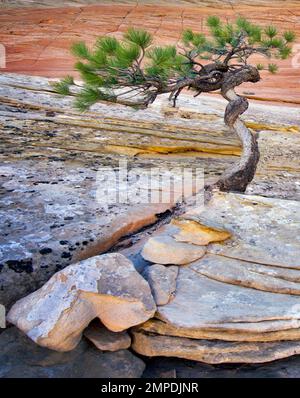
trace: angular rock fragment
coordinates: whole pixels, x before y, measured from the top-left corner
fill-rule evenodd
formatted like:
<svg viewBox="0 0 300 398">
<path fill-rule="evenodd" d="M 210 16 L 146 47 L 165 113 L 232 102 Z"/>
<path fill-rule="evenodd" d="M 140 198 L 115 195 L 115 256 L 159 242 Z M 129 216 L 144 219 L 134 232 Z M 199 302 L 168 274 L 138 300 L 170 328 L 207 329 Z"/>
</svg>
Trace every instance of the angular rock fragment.
<svg viewBox="0 0 300 398">
<path fill-rule="evenodd" d="M 185 242 L 197 245 L 207 245 L 212 242 L 216 242 L 223 241 L 231 237 L 231 235 L 229 232 L 208 227 L 197 222 L 193 220 L 181 219 L 173 219 L 171 224 L 179 228 L 179 232 L 173 235 L 176 241 L 181 242 Z"/>
<path fill-rule="evenodd" d="M 166 234 L 152 236 L 146 243 L 141 253 L 143 258 L 154 263 L 165 264 L 185 265 L 200 258 L 204 255 L 206 251 L 206 247 L 199 246 L 182 242 L 178 242 L 170 236 Z"/>
<path fill-rule="evenodd" d="M 174 266 L 164 266 L 160 264 L 154 264 L 146 269 L 145 276 L 149 284 L 155 301 L 157 305 L 164 305 L 168 303 L 175 292 L 176 288 L 176 280 L 178 273 L 178 267 Z"/>
<path fill-rule="evenodd" d="M 106 351 L 112 351 L 112 352 L 120 350 L 129 348 L 131 344 L 131 339 L 128 333 L 124 331 L 122 332 L 114 332 L 110 331 L 98 322 L 92 322 L 84 332 L 84 336 L 94 344 L 99 350 Z"/>
<path fill-rule="evenodd" d="M 118 332 L 143 322 L 152 317 L 156 308 L 149 285 L 135 269 L 132 263 L 122 255 L 117 253 L 113 253 L 93 257 L 70 266 L 57 273 L 40 289 L 17 302 L 8 313 L 7 320 L 15 325 L 29 336 L 32 340 L 41 345 L 59 351 L 65 351 L 72 350 L 78 343 L 84 330 L 93 318 L 98 317 L 105 326 L 112 331 Z"/>
</svg>

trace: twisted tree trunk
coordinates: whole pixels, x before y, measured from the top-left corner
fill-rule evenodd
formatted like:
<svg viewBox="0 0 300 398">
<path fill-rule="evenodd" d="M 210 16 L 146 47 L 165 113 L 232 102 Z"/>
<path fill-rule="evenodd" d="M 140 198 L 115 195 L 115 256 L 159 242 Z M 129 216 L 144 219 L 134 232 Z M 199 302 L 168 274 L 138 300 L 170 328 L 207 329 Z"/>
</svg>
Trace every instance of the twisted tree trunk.
<svg viewBox="0 0 300 398">
<path fill-rule="evenodd" d="M 235 93 L 234 88 L 235 87 L 246 81 L 257 82 L 260 78 L 257 69 L 252 67 L 249 67 L 232 75 L 227 80 L 225 77 L 221 90 L 223 97 L 227 99 L 229 103 L 226 108 L 224 119 L 225 123 L 231 130 L 237 134 L 242 144 L 242 153 L 240 159 L 232 166 L 223 173 L 218 181 L 215 185 L 222 191 L 231 191 L 244 192 L 254 176 L 259 159 L 259 151 L 256 138 L 245 125 L 239 117 L 242 114 L 247 110 L 249 104 L 247 99 L 240 96 Z"/>
</svg>

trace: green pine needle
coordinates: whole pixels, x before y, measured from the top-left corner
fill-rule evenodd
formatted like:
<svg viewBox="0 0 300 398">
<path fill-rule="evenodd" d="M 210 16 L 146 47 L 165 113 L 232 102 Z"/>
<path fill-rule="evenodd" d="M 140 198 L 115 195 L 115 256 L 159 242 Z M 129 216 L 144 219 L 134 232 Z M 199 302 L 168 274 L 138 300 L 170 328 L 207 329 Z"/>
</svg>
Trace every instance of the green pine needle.
<svg viewBox="0 0 300 398">
<path fill-rule="evenodd" d="M 256 66 L 256 67 L 259 71 L 264 69 L 264 65 L 260 63 L 259 62 Z"/>
<path fill-rule="evenodd" d="M 284 46 L 284 43 L 282 39 L 280 38 L 273 38 L 269 41 L 271 42 L 271 46 L 275 48 L 280 48 Z"/>
<path fill-rule="evenodd" d="M 79 72 L 85 85 L 75 96 L 76 98 L 75 106 L 82 111 L 87 109 L 99 100 L 116 101 L 120 87 L 136 87 L 145 90 L 146 95 L 151 94 L 157 87 L 160 93 L 169 85 L 188 77 L 195 78 L 199 71 L 204 60 L 226 66 L 225 61 L 230 63 L 234 57 L 242 68 L 252 53 L 261 53 L 269 57 L 287 59 L 291 54 L 292 50 L 288 44 L 295 40 L 295 33 L 290 30 L 278 35 L 277 28 L 271 25 L 264 28 L 251 22 L 244 17 L 240 16 L 232 23 L 224 22 L 217 16 L 211 16 L 206 19 L 210 34 L 208 36 L 194 32 L 190 29 L 183 31 L 182 36 L 183 48 L 178 46 L 178 53 L 176 46 L 152 46 L 153 36 L 143 29 L 129 28 L 120 39 L 110 36 L 103 36 L 98 38 L 92 50 L 83 42 L 73 44 L 72 53 L 79 59 L 75 65 L 75 69 Z M 70 94 L 70 86 L 75 83 L 70 75 L 58 82 L 53 84 L 55 91 L 65 95 Z M 278 68 L 276 64 L 269 64 L 267 68 L 271 73 L 276 73 Z M 265 69 L 264 64 L 258 64 L 256 69 L 261 70 Z M 243 46 L 248 47 L 246 52 Z"/>
<path fill-rule="evenodd" d="M 194 35 L 193 33 L 192 44 L 196 47 L 202 46 L 206 43 L 206 39 L 205 35 L 204 35 L 200 33 L 195 33 Z"/>
<path fill-rule="evenodd" d="M 279 49 L 279 55 L 281 59 L 286 59 L 292 54 L 292 50 L 291 48 L 287 46 L 284 46 Z"/>
<path fill-rule="evenodd" d="M 265 33 L 268 37 L 272 39 L 273 38 L 277 35 L 277 28 L 271 25 L 265 28 Z"/>
<path fill-rule="evenodd" d="M 63 95 L 70 95 L 70 92 L 69 87 L 72 85 L 74 85 L 74 80 L 72 76 L 68 75 L 67 76 L 58 82 L 56 82 L 52 83 L 52 86 L 57 93 Z"/>
<path fill-rule="evenodd" d="M 147 57 L 151 59 L 153 63 L 159 66 L 160 65 L 169 65 L 172 61 L 173 59 L 176 55 L 176 50 L 175 46 L 167 46 L 165 47 L 155 47 L 151 49 L 147 52 Z"/>
<path fill-rule="evenodd" d="M 192 30 L 191 29 L 187 29 L 183 31 L 182 36 L 182 40 L 185 45 L 187 45 L 193 40 L 194 36 L 194 34 Z"/>
<path fill-rule="evenodd" d="M 270 73 L 275 74 L 278 70 L 278 66 L 276 64 L 272 63 L 271 63 L 269 64 L 268 65 L 268 69 Z"/>
<path fill-rule="evenodd" d="M 207 25 L 211 28 L 216 28 L 221 26 L 221 21 L 219 17 L 215 16 L 209 16 L 207 19 Z"/>
<path fill-rule="evenodd" d="M 90 106 L 94 104 L 100 100 L 111 101 L 115 101 L 115 97 L 114 96 L 107 93 L 105 93 L 98 89 L 89 86 L 85 86 L 81 91 L 82 92 L 78 93 L 74 105 L 78 110 L 83 111 L 87 110 Z"/>
<path fill-rule="evenodd" d="M 88 60 L 90 56 L 90 52 L 88 48 L 84 42 L 77 42 L 79 43 L 74 43 L 71 47 L 71 51 L 73 55 L 79 58 L 85 59 Z"/>
<path fill-rule="evenodd" d="M 112 58 L 110 65 L 117 68 L 127 68 L 131 66 L 134 61 L 138 60 L 138 59 L 140 55 L 140 49 L 137 45 L 132 43 L 125 46 L 123 45 L 118 48 L 116 52 L 116 56 L 113 60 Z"/>
<path fill-rule="evenodd" d="M 104 85 L 105 83 L 104 79 L 102 78 L 94 72 L 84 71 L 86 72 L 82 72 L 81 76 L 86 83 L 92 86 L 94 86 L 99 87 Z"/>
<path fill-rule="evenodd" d="M 102 50 L 98 52 L 99 56 L 101 54 L 102 56 L 107 55 L 114 55 L 118 48 L 119 48 L 120 44 L 116 38 L 106 36 L 108 37 L 100 37 L 96 42 L 96 47 L 100 50 Z"/>
<path fill-rule="evenodd" d="M 296 37 L 296 34 L 292 31 L 288 31 L 284 32 L 283 36 L 286 41 L 286 42 L 290 43 L 295 41 Z"/>
<path fill-rule="evenodd" d="M 250 34 L 249 32 L 250 41 L 253 45 L 255 43 L 259 43 L 261 42 L 262 34 L 262 29 L 258 26 L 253 25 L 252 27 L 251 25 Z"/>
<path fill-rule="evenodd" d="M 243 32 L 249 33 L 251 31 L 252 27 L 251 23 L 244 17 L 241 16 L 237 18 L 236 23 L 237 26 L 240 31 L 245 31 Z"/>
<path fill-rule="evenodd" d="M 76 62 L 74 66 L 77 71 L 81 73 L 90 72 L 94 71 L 93 70 L 92 66 L 89 64 L 84 63 L 80 61 Z"/>
<path fill-rule="evenodd" d="M 144 50 L 152 44 L 152 39 L 153 41 L 152 35 L 146 31 L 141 29 L 129 28 L 125 34 L 124 33 L 124 38 L 125 40 L 138 46 Z"/>
</svg>

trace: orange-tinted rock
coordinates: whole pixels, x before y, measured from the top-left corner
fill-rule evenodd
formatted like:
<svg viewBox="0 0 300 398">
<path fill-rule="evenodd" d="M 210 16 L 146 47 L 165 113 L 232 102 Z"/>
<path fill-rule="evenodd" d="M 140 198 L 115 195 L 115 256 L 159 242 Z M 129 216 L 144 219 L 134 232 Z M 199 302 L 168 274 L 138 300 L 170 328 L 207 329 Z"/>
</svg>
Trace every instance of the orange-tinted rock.
<svg viewBox="0 0 300 398">
<path fill-rule="evenodd" d="M 179 231 L 172 236 L 176 241 L 181 242 L 185 242 L 198 245 L 207 245 L 212 242 L 223 241 L 231 237 L 230 233 L 226 231 L 216 229 L 208 227 L 197 222 L 193 220 L 173 219 L 171 224 L 179 228 Z"/>
</svg>

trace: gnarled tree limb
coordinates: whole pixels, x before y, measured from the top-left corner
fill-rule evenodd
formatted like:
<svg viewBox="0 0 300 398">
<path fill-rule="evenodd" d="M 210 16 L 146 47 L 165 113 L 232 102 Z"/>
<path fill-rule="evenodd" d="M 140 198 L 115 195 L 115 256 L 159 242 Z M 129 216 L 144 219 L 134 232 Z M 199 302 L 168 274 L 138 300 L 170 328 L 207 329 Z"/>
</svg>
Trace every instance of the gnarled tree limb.
<svg viewBox="0 0 300 398">
<path fill-rule="evenodd" d="M 229 103 L 226 108 L 224 119 L 225 123 L 231 130 L 237 134 L 242 144 L 242 154 L 238 162 L 225 171 L 215 185 L 222 191 L 233 191 L 244 192 L 254 176 L 259 159 L 259 151 L 256 138 L 245 125 L 239 117 L 242 114 L 248 109 L 248 100 L 236 94 L 233 88 L 247 81 L 256 82 L 260 79 L 257 69 L 249 66 L 247 68 L 234 72 L 231 76 L 227 78 L 222 86 L 221 90 L 223 97 L 227 99 Z"/>
</svg>

